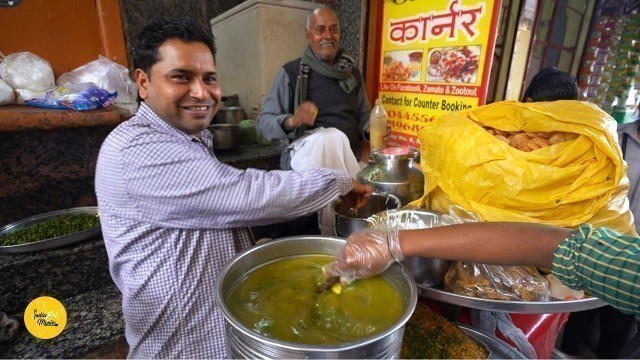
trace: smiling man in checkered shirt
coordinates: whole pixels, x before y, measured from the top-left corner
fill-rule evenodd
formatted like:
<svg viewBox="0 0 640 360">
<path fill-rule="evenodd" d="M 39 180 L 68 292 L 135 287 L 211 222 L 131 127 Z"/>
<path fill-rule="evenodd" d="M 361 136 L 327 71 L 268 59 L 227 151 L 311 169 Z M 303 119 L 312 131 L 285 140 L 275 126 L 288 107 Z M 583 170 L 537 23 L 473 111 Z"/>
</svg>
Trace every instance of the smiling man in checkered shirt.
<svg viewBox="0 0 640 360">
<path fill-rule="evenodd" d="M 142 102 L 136 116 L 118 126 L 105 141 L 98 156 L 95 183 L 104 239 L 112 278 L 122 294 L 126 336 L 132 358 L 226 358 L 224 320 L 214 301 L 214 283 L 221 268 L 237 253 L 252 245 L 247 227 L 292 219 L 317 211 L 339 197 L 352 206 L 360 207 L 371 193 L 371 188 L 351 179 L 346 172 L 323 169 L 308 170 L 303 172 L 283 171 L 240 170 L 218 162 L 212 150 L 212 134 L 206 129 L 220 105 L 221 93 L 217 80 L 214 42 L 211 34 L 187 19 L 161 19 L 153 21 L 144 28 L 135 45 L 135 78 Z"/>
</svg>

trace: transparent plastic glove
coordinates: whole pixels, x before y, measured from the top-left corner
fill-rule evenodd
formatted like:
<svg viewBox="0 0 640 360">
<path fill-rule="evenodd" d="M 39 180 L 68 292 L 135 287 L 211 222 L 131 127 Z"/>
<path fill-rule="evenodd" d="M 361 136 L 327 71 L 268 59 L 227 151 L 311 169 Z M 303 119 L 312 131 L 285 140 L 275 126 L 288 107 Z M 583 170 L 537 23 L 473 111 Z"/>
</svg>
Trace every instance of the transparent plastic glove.
<svg viewBox="0 0 640 360">
<path fill-rule="evenodd" d="M 325 267 L 324 270 L 327 277 L 335 276 L 339 276 L 342 283 L 348 283 L 354 280 L 374 276 L 384 271 L 395 261 L 402 261 L 404 258 L 399 244 L 397 228 L 391 231 L 374 229 L 365 229 L 357 231 L 348 237 L 345 246 L 340 250 L 336 256 L 336 260 Z"/>
</svg>

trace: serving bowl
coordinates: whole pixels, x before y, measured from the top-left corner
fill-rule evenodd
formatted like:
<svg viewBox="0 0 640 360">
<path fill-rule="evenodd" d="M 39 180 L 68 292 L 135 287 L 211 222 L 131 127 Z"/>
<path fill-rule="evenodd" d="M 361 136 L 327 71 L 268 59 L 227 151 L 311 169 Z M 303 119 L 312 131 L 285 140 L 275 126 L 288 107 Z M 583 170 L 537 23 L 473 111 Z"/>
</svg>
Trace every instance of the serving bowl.
<svg viewBox="0 0 640 360">
<path fill-rule="evenodd" d="M 380 275 L 390 283 L 400 296 L 404 310 L 400 318 L 389 328 L 379 333 L 351 342 L 335 345 L 310 345 L 283 341 L 267 337 L 242 324 L 232 312 L 228 304 L 230 296 L 236 285 L 255 269 L 263 265 L 294 256 L 318 254 L 335 255 L 345 243 L 343 239 L 319 236 L 298 236 L 278 239 L 255 246 L 234 257 L 222 270 L 215 284 L 215 295 L 218 306 L 225 319 L 228 355 L 232 358 L 267 358 L 271 359 L 284 358 L 398 358 L 401 349 L 404 327 L 415 309 L 417 301 L 417 288 L 409 272 L 402 266 L 395 264 Z"/>
</svg>

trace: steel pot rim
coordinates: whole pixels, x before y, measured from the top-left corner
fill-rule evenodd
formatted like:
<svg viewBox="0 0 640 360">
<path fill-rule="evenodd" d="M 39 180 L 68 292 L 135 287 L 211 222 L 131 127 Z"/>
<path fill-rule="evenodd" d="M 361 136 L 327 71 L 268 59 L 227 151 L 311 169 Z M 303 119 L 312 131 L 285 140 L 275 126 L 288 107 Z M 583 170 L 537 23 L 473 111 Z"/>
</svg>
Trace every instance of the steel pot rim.
<svg viewBox="0 0 640 360">
<path fill-rule="evenodd" d="M 386 149 L 376 149 L 371 151 L 371 155 L 374 159 L 383 161 L 386 160 L 409 160 L 409 159 L 413 160 L 417 158 L 419 154 L 419 150 L 414 148 L 408 148 L 408 153 L 404 154 L 385 154 L 381 153 Z"/>
<path fill-rule="evenodd" d="M 371 196 L 380 196 L 390 198 L 390 199 L 398 204 L 398 210 L 402 205 L 402 204 L 401 200 L 395 195 L 387 192 L 383 192 L 375 191 L 373 192 L 372 192 Z M 336 206 L 337 206 L 342 203 L 342 200 L 338 199 L 339 200 L 334 201 L 331 205 L 332 210 L 334 210 L 336 216 L 340 216 L 342 218 L 354 220 L 365 220 L 369 217 L 363 218 L 352 218 L 345 216 L 341 214 L 336 211 Z M 381 210 L 384 211 L 386 210 Z"/>
</svg>

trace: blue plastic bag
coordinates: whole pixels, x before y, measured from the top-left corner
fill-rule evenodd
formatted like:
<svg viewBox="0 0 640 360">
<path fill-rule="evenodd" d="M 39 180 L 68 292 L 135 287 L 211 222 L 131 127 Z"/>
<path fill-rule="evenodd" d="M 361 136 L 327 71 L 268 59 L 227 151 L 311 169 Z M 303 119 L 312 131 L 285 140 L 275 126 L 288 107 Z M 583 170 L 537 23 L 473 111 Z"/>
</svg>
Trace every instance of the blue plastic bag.
<svg viewBox="0 0 640 360">
<path fill-rule="evenodd" d="M 45 108 L 84 110 L 91 110 L 106 107 L 114 101 L 117 96 L 117 92 L 110 93 L 106 90 L 99 87 L 93 83 L 89 82 L 90 83 L 70 84 L 63 86 L 59 86 L 53 89 L 48 90 L 42 97 L 35 98 L 25 101 L 26 105 Z"/>
</svg>

